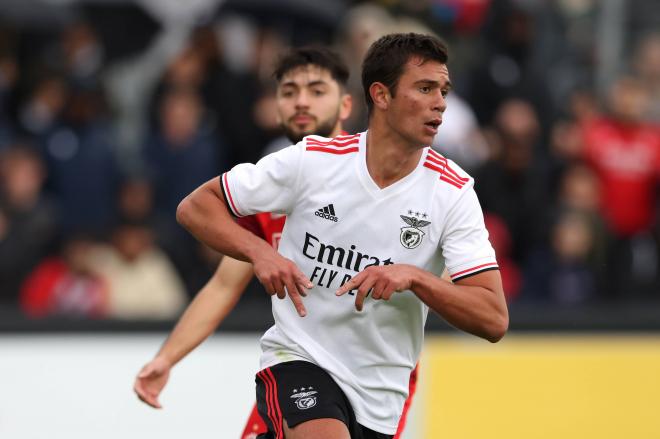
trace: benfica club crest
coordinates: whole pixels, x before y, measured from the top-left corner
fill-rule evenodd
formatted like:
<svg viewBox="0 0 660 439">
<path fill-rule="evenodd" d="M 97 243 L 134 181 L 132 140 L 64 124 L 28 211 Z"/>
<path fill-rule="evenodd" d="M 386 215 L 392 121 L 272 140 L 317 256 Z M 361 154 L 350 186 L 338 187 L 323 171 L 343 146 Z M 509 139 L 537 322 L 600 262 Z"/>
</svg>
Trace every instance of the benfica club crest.
<svg viewBox="0 0 660 439">
<path fill-rule="evenodd" d="M 401 228 L 400 241 L 403 246 L 408 249 L 414 249 L 420 245 L 425 234 L 420 228 L 427 226 L 432 222 L 410 216 L 400 215 L 402 219 L 408 226 Z M 426 214 L 423 215 L 425 218 Z"/>
<path fill-rule="evenodd" d="M 316 394 L 319 393 L 310 386 L 307 388 L 303 387 L 299 389 L 294 389 L 291 398 L 294 399 L 296 405 L 299 410 L 305 410 L 314 407 L 317 403 L 317 399 Z"/>
</svg>

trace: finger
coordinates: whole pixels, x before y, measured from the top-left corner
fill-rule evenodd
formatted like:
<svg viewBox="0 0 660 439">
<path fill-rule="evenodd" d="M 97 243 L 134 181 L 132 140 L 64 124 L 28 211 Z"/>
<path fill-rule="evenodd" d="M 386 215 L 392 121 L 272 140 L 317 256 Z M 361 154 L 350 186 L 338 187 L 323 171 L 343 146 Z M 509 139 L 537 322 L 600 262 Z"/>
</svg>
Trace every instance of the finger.
<svg viewBox="0 0 660 439">
<path fill-rule="evenodd" d="M 145 390 L 141 388 L 136 385 L 134 388 L 134 390 L 139 400 L 140 400 L 144 403 L 155 408 L 156 408 L 157 402 L 152 399 L 149 394 Z"/>
<path fill-rule="evenodd" d="M 263 280 L 259 279 L 259 280 L 264 288 L 268 295 L 273 296 L 275 293 L 275 289 L 272 283 L 273 282 L 271 282 L 267 280 Z"/>
<path fill-rule="evenodd" d="M 335 292 L 336 296 L 341 296 L 348 292 L 357 287 L 365 276 L 364 272 L 360 272 L 354 277 L 348 281 Z"/>
<path fill-rule="evenodd" d="M 286 288 L 288 295 L 293 303 L 296 310 L 300 317 L 304 317 L 306 314 L 306 310 L 303 303 L 302 296 L 299 294 L 297 285 L 292 280 L 286 284 Z"/>
<path fill-rule="evenodd" d="M 279 279 L 275 279 L 277 280 L 273 281 L 273 285 L 275 293 L 279 299 L 284 299 L 286 296 L 286 292 L 284 288 L 284 286 L 281 280 Z"/>
<path fill-rule="evenodd" d="M 299 282 L 295 282 L 296 288 L 300 296 L 305 297 L 307 297 L 307 292 L 308 290 L 305 285 Z"/>
<path fill-rule="evenodd" d="M 309 289 L 313 288 L 313 284 L 312 283 L 307 276 L 305 276 L 299 269 L 295 276 L 296 278 L 296 282 L 302 285 L 305 289 Z"/>
<path fill-rule="evenodd" d="M 371 278 L 367 278 L 361 283 L 359 287 L 356 295 L 355 306 L 358 311 L 362 311 L 364 304 L 365 299 L 375 283 L 375 280 Z"/>
<path fill-rule="evenodd" d="M 140 371 L 137 377 L 140 378 L 147 378 L 155 372 L 152 366 L 151 365 L 147 365 Z"/>
<path fill-rule="evenodd" d="M 387 285 L 387 281 L 383 279 L 380 279 L 380 280 L 376 282 L 372 290 L 372 294 L 371 297 L 376 300 L 382 299 L 381 298 L 385 290 Z"/>
<path fill-rule="evenodd" d="M 300 317 L 305 317 L 307 313 L 304 305 L 301 296 L 297 294 L 290 294 L 289 296 L 292 301 L 297 312 Z"/>
<path fill-rule="evenodd" d="M 382 295 L 382 300 L 389 300 L 393 294 L 394 295 L 398 291 L 393 283 L 388 283 Z"/>
</svg>

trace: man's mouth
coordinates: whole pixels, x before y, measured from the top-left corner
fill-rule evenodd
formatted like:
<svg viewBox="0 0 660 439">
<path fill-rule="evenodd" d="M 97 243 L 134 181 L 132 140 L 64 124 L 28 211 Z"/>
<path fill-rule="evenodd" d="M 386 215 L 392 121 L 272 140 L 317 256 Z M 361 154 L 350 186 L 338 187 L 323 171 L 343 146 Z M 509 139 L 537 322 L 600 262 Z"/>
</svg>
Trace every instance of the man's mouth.
<svg viewBox="0 0 660 439">
<path fill-rule="evenodd" d="M 301 115 L 297 115 L 292 118 L 293 123 L 298 124 L 307 124 L 313 121 L 313 117 L 309 115 L 305 114 L 299 114 Z"/>
<path fill-rule="evenodd" d="M 440 118 L 435 118 L 437 119 L 434 119 L 425 123 L 425 125 L 437 130 L 440 125 L 441 125 L 442 121 Z"/>
</svg>

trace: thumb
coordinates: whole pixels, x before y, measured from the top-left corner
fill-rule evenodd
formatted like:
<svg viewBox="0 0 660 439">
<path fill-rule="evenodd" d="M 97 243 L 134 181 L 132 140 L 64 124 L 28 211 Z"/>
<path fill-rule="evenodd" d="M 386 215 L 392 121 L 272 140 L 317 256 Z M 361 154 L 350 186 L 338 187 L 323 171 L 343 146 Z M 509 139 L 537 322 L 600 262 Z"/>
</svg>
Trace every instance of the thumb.
<svg viewBox="0 0 660 439">
<path fill-rule="evenodd" d="M 156 372 L 155 368 L 150 364 L 148 364 L 142 369 L 138 375 L 138 378 L 146 378 L 150 376 L 155 374 Z"/>
</svg>

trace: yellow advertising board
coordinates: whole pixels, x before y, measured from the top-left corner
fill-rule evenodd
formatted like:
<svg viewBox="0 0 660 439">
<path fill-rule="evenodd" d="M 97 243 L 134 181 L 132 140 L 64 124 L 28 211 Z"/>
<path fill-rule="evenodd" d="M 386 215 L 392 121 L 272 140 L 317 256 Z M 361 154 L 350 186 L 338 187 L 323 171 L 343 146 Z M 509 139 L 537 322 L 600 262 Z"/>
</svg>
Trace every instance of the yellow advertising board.
<svg viewBox="0 0 660 439">
<path fill-rule="evenodd" d="M 554 336 L 528 336 L 509 334 L 497 345 L 466 336 L 429 338 L 421 362 L 420 394 L 423 437 L 437 439 L 480 439 L 491 438 L 524 439 L 613 438 L 660 439 L 660 336 L 595 335 L 591 336 L 560 335 Z"/>
</svg>

